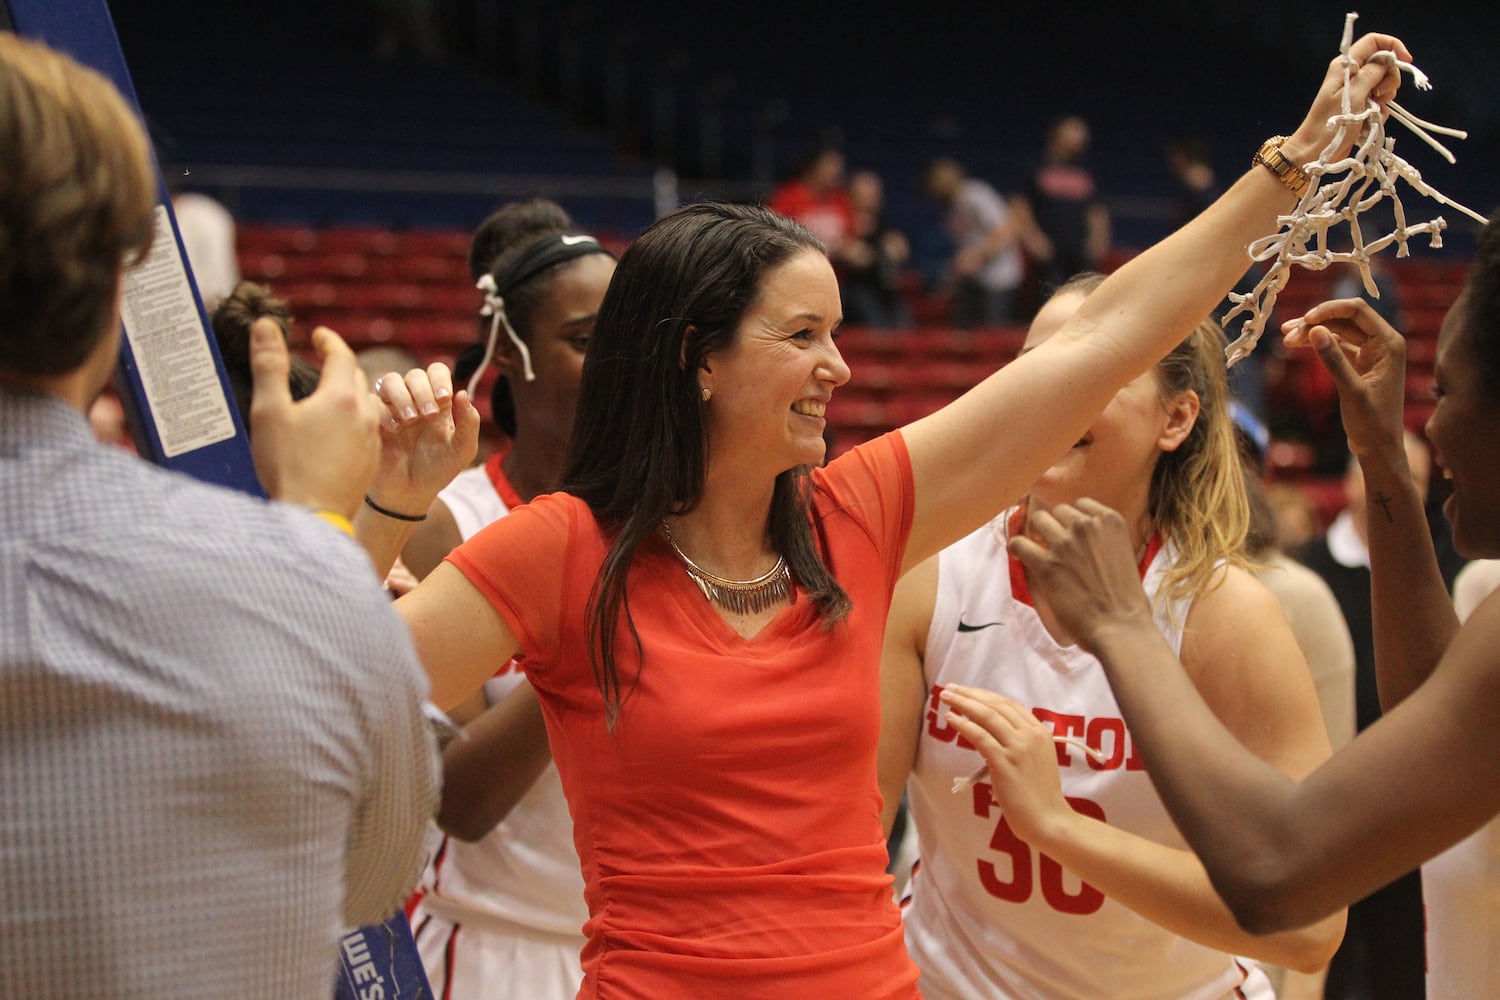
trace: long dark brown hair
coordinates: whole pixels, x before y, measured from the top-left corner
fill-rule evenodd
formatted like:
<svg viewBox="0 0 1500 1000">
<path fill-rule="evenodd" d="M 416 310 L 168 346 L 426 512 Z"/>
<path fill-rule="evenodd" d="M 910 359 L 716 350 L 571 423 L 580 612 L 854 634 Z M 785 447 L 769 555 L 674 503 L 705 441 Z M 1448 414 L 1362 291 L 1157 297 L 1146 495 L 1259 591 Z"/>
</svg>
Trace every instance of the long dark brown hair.
<svg viewBox="0 0 1500 1000">
<path fill-rule="evenodd" d="M 622 255 L 603 302 L 582 373 L 579 400 L 561 488 L 584 501 L 613 541 L 592 589 L 586 611 L 590 658 L 611 727 L 639 675 L 623 687 L 617 653 L 619 627 L 623 618 L 642 664 L 645 653 L 630 613 L 625 580 L 635 553 L 668 514 L 692 510 L 700 501 L 707 471 L 708 441 L 697 373 L 711 353 L 733 345 L 741 319 L 756 300 L 766 273 L 807 250 L 825 252 L 821 243 L 801 225 L 761 207 L 702 202 L 679 210 L 651 225 Z M 810 520 L 811 490 L 805 466 L 784 471 L 776 478 L 768 526 L 771 542 L 783 556 L 827 626 L 847 615 L 851 601 L 822 562 Z"/>
</svg>

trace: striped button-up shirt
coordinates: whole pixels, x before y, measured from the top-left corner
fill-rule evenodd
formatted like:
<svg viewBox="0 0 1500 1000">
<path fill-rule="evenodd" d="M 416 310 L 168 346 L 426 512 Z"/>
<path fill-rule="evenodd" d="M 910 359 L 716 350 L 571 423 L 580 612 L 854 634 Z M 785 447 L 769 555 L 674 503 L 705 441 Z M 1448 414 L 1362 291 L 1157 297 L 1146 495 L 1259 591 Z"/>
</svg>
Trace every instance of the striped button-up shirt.
<svg viewBox="0 0 1500 1000">
<path fill-rule="evenodd" d="M 436 752 L 419 710 L 426 684 L 405 631 L 358 546 L 308 512 L 199 483 L 95 443 L 82 414 L 56 399 L 0 387 L 0 998 L 329 997 L 341 927 L 380 919 L 398 905 L 420 868 L 422 839 L 436 798 Z"/>
</svg>

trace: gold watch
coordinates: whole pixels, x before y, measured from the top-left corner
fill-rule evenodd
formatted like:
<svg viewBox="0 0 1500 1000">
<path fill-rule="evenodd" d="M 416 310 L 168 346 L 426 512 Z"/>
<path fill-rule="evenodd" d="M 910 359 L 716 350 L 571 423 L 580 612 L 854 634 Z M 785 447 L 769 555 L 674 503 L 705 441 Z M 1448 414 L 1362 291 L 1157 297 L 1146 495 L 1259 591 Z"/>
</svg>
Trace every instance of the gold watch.
<svg viewBox="0 0 1500 1000">
<path fill-rule="evenodd" d="M 1279 135 L 1271 137 L 1264 142 L 1252 159 L 1252 166 L 1262 166 L 1269 170 L 1283 185 L 1300 198 L 1310 186 L 1311 179 L 1303 167 L 1291 161 L 1280 150 L 1287 137 Z"/>
</svg>

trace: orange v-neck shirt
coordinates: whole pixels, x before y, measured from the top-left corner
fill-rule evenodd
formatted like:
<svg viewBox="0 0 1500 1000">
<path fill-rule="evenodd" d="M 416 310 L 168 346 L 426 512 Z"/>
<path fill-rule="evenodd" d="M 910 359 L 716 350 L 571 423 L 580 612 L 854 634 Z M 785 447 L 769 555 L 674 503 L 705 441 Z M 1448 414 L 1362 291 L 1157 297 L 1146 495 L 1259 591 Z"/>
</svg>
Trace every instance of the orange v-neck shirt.
<svg viewBox="0 0 1500 1000">
<path fill-rule="evenodd" d="M 449 556 L 522 640 L 525 670 L 540 696 L 552 748 L 571 809 L 590 913 L 581 998 L 916 997 L 916 970 L 906 955 L 898 911 L 891 900 L 876 778 L 876 752 L 880 726 L 879 659 L 884 624 L 912 521 L 913 481 L 904 442 L 893 432 L 814 472 L 814 529 L 825 561 L 854 602 L 849 618 L 829 629 L 818 623 L 803 590 L 752 639 L 740 637 L 707 602 L 662 540 L 654 537 L 639 549 L 627 579 L 630 607 L 646 656 L 633 690 L 637 659 L 622 628 L 621 685 L 629 694 L 614 732 L 609 731 L 586 650 L 584 608 L 609 544 L 584 502 L 563 494 L 541 497 L 484 530 Z"/>
</svg>

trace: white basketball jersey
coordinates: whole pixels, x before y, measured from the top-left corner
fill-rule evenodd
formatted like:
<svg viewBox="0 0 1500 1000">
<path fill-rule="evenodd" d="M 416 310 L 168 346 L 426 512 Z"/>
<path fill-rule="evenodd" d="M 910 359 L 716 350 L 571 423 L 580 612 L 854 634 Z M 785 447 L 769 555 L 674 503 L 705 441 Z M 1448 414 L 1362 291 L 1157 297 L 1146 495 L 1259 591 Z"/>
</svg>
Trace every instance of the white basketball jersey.
<svg viewBox="0 0 1500 1000">
<path fill-rule="evenodd" d="M 494 926 L 496 919 L 520 928 L 573 938 L 580 950 L 584 942 L 581 929 L 588 916 L 579 859 L 572 841 L 572 821 L 555 766 L 550 764 L 506 818 L 482 840 L 471 844 L 449 837 L 424 876 L 424 892 L 438 901 L 430 908 L 459 924 L 467 920 Z M 484 466 L 461 472 L 439 495 L 450 510 L 464 540 L 509 512 Z M 525 676 L 514 660 L 484 686 L 491 705 L 515 688 Z"/>
<path fill-rule="evenodd" d="M 1273 995 L 1256 964 L 1190 942 L 1113 901 L 1014 835 L 992 799 L 987 781 L 954 795 L 953 778 L 973 773 L 984 759 L 949 726 L 938 696 L 947 683 L 990 689 L 1014 699 L 1062 735 L 1079 739 L 1108 755 L 1102 764 L 1064 743 L 1057 750 L 1063 792 L 1077 810 L 1165 845 L 1186 847 L 1143 768 L 1100 663 L 1077 647 L 1057 645 L 1030 603 L 1024 577 L 1006 551 L 1007 513 L 941 553 L 936 607 L 927 640 L 924 675 L 930 695 L 908 794 L 921 856 L 904 913 L 910 952 L 922 971 L 920 986 L 927 1000 L 994 998 L 1196 1000 Z M 1153 603 L 1163 572 L 1175 557 L 1170 546 L 1148 554 L 1145 588 L 1152 599 L 1157 623 L 1176 653 L 1190 602 Z"/>
<path fill-rule="evenodd" d="M 1427 996 L 1432 1000 L 1467 1000 L 1478 997 L 1500 997 L 1500 875 L 1500 819 L 1495 819 L 1421 867 L 1426 919 Z"/>
</svg>

